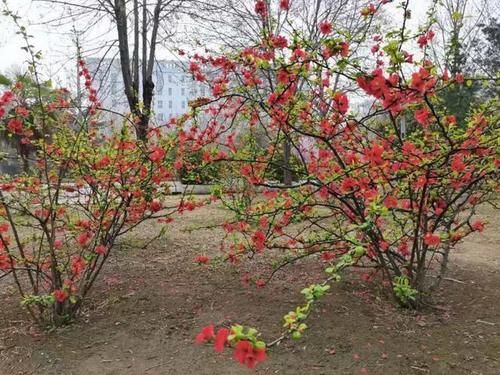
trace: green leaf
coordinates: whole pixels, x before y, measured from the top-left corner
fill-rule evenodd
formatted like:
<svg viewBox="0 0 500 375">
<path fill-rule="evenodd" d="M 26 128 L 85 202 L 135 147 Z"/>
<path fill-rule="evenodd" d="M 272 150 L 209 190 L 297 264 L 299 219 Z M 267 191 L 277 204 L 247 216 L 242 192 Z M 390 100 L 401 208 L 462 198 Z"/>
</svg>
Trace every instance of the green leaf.
<svg viewBox="0 0 500 375">
<path fill-rule="evenodd" d="M 461 13 L 457 11 L 456 11 L 452 13 L 452 19 L 455 21 L 460 21 L 462 18 L 462 13 Z"/>
<path fill-rule="evenodd" d="M 12 81 L 8 78 L 5 76 L 1 74 L 0 75 L 0 85 L 3 85 L 8 86 L 12 85 Z"/>
<path fill-rule="evenodd" d="M 254 345 L 255 349 L 261 349 L 259 350 L 265 349 L 266 345 L 265 342 L 261 341 L 257 341 Z"/>
</svg>

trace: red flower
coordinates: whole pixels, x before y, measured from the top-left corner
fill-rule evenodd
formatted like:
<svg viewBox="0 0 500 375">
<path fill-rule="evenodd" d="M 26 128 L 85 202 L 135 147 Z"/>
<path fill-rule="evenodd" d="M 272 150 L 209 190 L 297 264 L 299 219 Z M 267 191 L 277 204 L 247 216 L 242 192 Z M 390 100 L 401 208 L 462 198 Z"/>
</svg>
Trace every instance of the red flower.
<svg viewBox="0 0 500 375">
<path fill-rule="evenodd" d="M 384 164 L 384 160 L 382 157 L 384 150 L 383 146 L 379 144 L 375 143 L 371 148 L 372 149 L 366 149 L 365 152 L 365 156 L 368 161 L 373 165 L 379 165 Z"/>
<path fill-rule="evenodd" d="M 17 134 L 21 134 L 23 130 L 23 125 L 21 121 L 17 119 L 10 119 L 7 125 L 8 130 L 13 133 Z"/>
<path fill-rule="evenodd" d="M 364 17 L 375 14 L 376 10 L 377 10 L 374 4 L 368 4 L 370 5 L 366 7 L 361 10 L 361 15 L 366 16 Z"/>
<path fill-rule="evenodd" d="M 198 343 L 202 343 L 206 342 L 215 338 L 214 326 L 213 325 L 209 325 L 209 326 L 203 328 L 201 332 L 196 336 L 195 341 Z"/>
<path fill-rule="evenodd" d="M 83 247 L 88 245 L 88 244 L 92 238 L 92 233 L 90 232 L 83 232 L 78 235 L 77 240 L 78 244 Z"/>
<path fill-rule="evenodd" d="M 17 107 L 15 110 L 16 114 L 22 117 L 27 117 L 29 116 L 29 112 L 26 108 L 22 107 Z"/>
<path fill-rule="evenodd" d="M 276 75 L 278 83 L 286 85 L 287 84 L 290 82 L 290 76 L 286 69 L 280 69 L 277 73 L 277 75 Z"/>
<path fill-rule="evenodd" d="M 264 1 L 262 0 L 257 0 L 255 4 L 255 13 L 261 16 L 262 18 L 266 18 L 267 16 L 267 7 Z"/>
<path fill-rule="evenodd" d="M 331 22 L 327 20 L 324 20 L 320 22 L 319 27 L 321 33 L 326 35 L 331 34 L 331 33 L 333 29 L 332 24 Z"/>
<path fill-rule="evenodd" d="M 225 344 L 227 343 L 227 339 L 230 333 L 230 330 L 226 328 L 221 328 L 217 333 L 214 343 L 214 350 L 219 353 L 222 353 L 224 349 Z"/>
<path fill-rule="evenodd" d="M 404 241 L 400 243 L 398 247 L 398 251 L 401 255 L 406 256 L 408 256 L 410 254 L 407 242 Z"/>
<path fill-rule="evenodd" d="M 243 340 L 238 342 L 234 351 L 233 355 L 234 359 L 250 368 L 254 368 L 258 362 L 262 362 L 266 360 L 267 356 L 265 348 L 261 349 L 255 349 L 252 343 L 248 341 Z"/>
<path fill-rule="evenodd" d="M 110 165 L 111 161 L 110 157 L 106 155 L 104 157 L 97 161 L 95 165 L 97 169 L 100 169 L 105 168 Z"/>
<path fill-rule="evenodd" d="M 481 232 L 483 231 L 485 227 L 485 223 L 484 222 L 480 220 L 475 220 L 471 225 L 471 226 L 474 231 L 478 231 Z"/>
<path fill-rule="evenodd" d="M 346 42 L 341 42 L 340 45 L 341 51 L 340 53 L 342 57 L 347 57 L 349 54 L 349 44 Z"/>
<path fill-rule="evenodd" d="M 322 252 L 320 258 L 321 256 L 321 260 L 325 262 L 329 262 L 333 259 L 335 258 L 335 253 L 330 251 L 325 251 L 327 252 Z"/>
<path fill-rule="evenodd" d="M 107 247 L 101 244 L 102 245 L 98 245 L 95 249 L 94 252 L 100 255 L 102 255 L 106 254 L 107 250 Z"/>
<path fill-rule="evenodd" d="M 176 170 L 180 170 L 183 166 L 183 164 L 182 160 L 176 160 L 174 163 L 174 167 Z"/>
<path fill-rule="evenodd" d="M 134 143 L 129 141 L 121 141 L 118 145 L 118 149 L 121 150 L 134 150 L 136 147 Z"/>
<path fill-rule="evenodd" d="M 199 255 L 195 257 L 195 261 L 200 264 L 207 264 L 209 263 L 209 259 L 208 256 L 203 255 Z"/>
<path fill-rule="evenodd" d="M 8 231 L 9 229 L 9 224 L 7 223 L 0 223 L 0 233 L 4 233 Z"/>
<path fill-rule="evenodd" d="M 388 196 L 384 199 L 383 203 L 385 207 L 389 209 L 396 208 L 398 207 L 398 199 L 392 196 Z"/>
<path fill-rule="evenodd" d="M 58 239 L 54 240 L 54 241 L 53 245 L 55 249 L 61 249 L 63 245 L 63 244 L 62 240 Z"/>
<path fill-rule="evenodd" d="M 412 78 L 410 88 L 414 89 L 423 94 L 428 91 L 429 91 L 436 85 L 437 79 L 431 76 L 430 72 L 426 68 L 421 67 L 418 72 L 412 73 Z"/>
<path fill-rule="evenodd" d="M 12 263 L 10 259 L 7 255 L 4 255 L 0 254 L 0 270 L 6 271 L 11 269 L 12 267 Z"/>
<path fill-rule="evenodd" d="M 463 84 L 464 82 L 464 75 L 461 73 L 457 73 L 455 77 L 455 81 L 459 84 Z"/>
<path fill-rule="evenodd" d="M 334 108 L 340 112 L 341 114 L 345 114 L 348 110 L 349 108 L 349 104 L 348 99 L 346 95 L 342 93 L 336 93 L 333 98 L 334 100 Z"/>
<path fill-rule="evenodd" d="M 213 96 L 217 97 L 222 95 L 226 90 L 226 88 L 225 84 L 221 82 L 218 82 L 214 84 L 212 88 L 212 92 Z"/>
<path fill-rule="evenodd" d="M 418 38 L 417 42 L 420 48 L 422 48 L 428 44 L 428 39 L 426 35 L 422 35 Z"/>
<path fill-rule="evenodd" d="M 350 177 L 346 177 L 341 183 L 341 188 L 343 192 L 348 192 L 354 190 L 359 185 L 357 181 L 354 178 Z"/>
<path fill-rule="evenodd" d="M 153 200 L 150 204 L 149 206 L 151 211 L 153 212 L 157 212 L 161 210 L 162 208 L 162 203 L 157 200 Z"/>
<path fill-rule="evenodd" d="M 410 141 L 406 141 L 403 143 L 402 150 L 404 155 L 406 156 L 411 155 L 416 153 L 417 149 L 414 143 L 408 142 Z"/>
<path fill-rule="evenodd" d="M 56 290 L 54 290 L 53 295 L 57 302 L 62 303 L 68 298 L 66 297 L 68 297 L 66 292 L 62 290 L 58 289 Z"/>
<path fill-rule="evenodd" d="M 149 159 L 154 162 L 158 162 L 163 160 L 165 156 L 166 153 L 165 152 L 162 148 L 158 146 L 155 146 L 151 148 L 149 156 Z"/>
<path fill-rule="evenodd" d="M 455 155 L 451 163 L 451 169 L 456 172 L 460 172 L 464 171 L 466 166 L 465 167 L 464 159 L 463 155 Z"/>
<path fill-rule="evenodd" d="M 87 229 L 90 229 L 91 225 L 91 222 L 88 220 L 83 220 L 81 219 L 76 222 L 76 226 Z"/>
<path fill-rule="evenodd" d="M 258 252 L 262 251 L 264 249 L 265 245 L 266 237 L 263 231 L 259 230 L 260 231 L 256 231 L 252 236 L 252 240 L 253 244 Z"/>
<path fill-rule="evenodd" d="M 288 47 L 288 42 L 286 38 L 286 37 L 279 35 L 272 37 L 272 43 L 274 47 L 282 49 Z"/>
<path fill-rule="evenodd" d="M 263 279 L 258 279 L 255 281 L 255 285 L 258 287 L 256 288 L 262 288 L 266 285 L 266 281 Z"/>
<path fill-rule="evenodd" d="M 289 0 L 280 0 L 280 1 L 279 5 L 280 9 L 285 11 L 289 10 L 290 6 L 290 4 Z"/>
<path fill-rule="evenodd" d="M 85 266 L 85 261 L 82 257 L 78 256 L 74 256 L 71 260 L 71 269 L 72 273 L 76 276 L 80 275 L 80 273 L 84 270 Z"/>
<path fill-rule="evenodd" d="M 430 30 L 426 33 L 426 37 L 428 41 L 430 41 L 434 38 L 435 34 L 432 30 Z"/>
<path fill-rule="evenodd" d="M 427 108 L 423 107 L 425 108 L 419 109 L 421 110 L 416 111 L 414 116 L 416 121 L 420 124 L 426 126 L 424 125 L 428 125 L 430 113 Z"/>
<path fill-rule="evenodd" d="M 449 115 L 444 118 L 444 121 L 446 125 L 456 125 L 457 121 L 456 117 L 453 115 Z"/>
<path fill-rule="evenodd" d="M 5 105 L 10 103 L 14 97 L 14 95 L 12 91 L 5 91 L 0 98 L 0 105 Z"/>
<path fill-rule="evenodd" d="M 441 241 L 439 235 L 434 234 L 429 232 L 430 233 L 426 233 L 424 237 L 424 243 L 428 246 L 434 247 L 439 245 Z"/>
<path fill-rule="evenodd" d="M 386 240 L 382 240 L 379 242 L 379 246 L 382 251 L 386 251 L 388 250 L 390 246 L 389 242 L 385 241 Z"/>
</svg>

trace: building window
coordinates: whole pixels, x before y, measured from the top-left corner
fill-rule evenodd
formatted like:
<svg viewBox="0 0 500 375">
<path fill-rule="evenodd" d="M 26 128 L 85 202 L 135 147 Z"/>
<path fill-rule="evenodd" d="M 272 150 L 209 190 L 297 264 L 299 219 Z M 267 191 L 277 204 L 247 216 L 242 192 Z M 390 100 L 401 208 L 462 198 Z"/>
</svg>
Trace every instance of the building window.
<svg viewBox="0 0 500 375">
<path fill-rule="evenodd" d="M 158 108 L 163 108 L 163 101 L 162 100 L 158 100 L 157 105 Z"/>
<path fill-rule="evenodd" d="M 168 95 L 171 96 L 172 96 L 172 89 L 170 86 L 168 89 Z"/>
<path fill-rule="evenodd" d="M 172 75 L 168 75 L 168 82 L 172 83 Z"/>
<path fill-rule="evenodd" d="M 162 95 L 162 88 L 163 87 L 159 86 L 156 91 L 157 96 L 158 95 Z"/>
<path fill-rule="evenodd" d="M 185 88 L 181 88 L 181 95 L 184 96 L 185 96 Z"/>
<path fill-rule="evenodd" d="M 171 109 L 173 105 L 173 103 L 171 99 L 169 102 L 169 107 L 167 107 Z"/>
<path fill-rule="evenodd" d="M 164 121 L 164 117 L 163 113 L 158 113 L 157 117 L 158 121 Z"/>
<path fill-rule="evenodd" d="M 186 101 L 183 100 L 182 103 L 182 108 L 185 109 L 186 107 Z"/>
</svg>

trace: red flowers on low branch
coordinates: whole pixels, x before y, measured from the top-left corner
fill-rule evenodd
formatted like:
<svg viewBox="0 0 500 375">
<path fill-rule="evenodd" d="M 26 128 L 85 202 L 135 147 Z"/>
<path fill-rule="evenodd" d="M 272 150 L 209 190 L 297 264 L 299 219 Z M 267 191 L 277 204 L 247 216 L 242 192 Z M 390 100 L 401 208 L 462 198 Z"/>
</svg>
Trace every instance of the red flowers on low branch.
<svg viewBox="0 0 500 375">
<path fill-rule="evenodd" d="M 234 346 L 233 358 L 240 363 L 251 369 L 255 368 L 258 363 L 267 360 L 267 355 L 264 343 L 256 339 L 257 331 L 253 329 L 249 329 L 245 332 L 244 328 L 240 326 L 235 326 L 230 329 L 225 328 L 221 328 L 215 333 L 214 325 L 210 325 L 203 328 L 201 332 L 195 338 L 196 343 L 203 343 L 214 342 L 214 351 L 218 353 L 222 353 L 226 346 Z"/>
<path fill-rule="evenodd" d="M 213 339 L 215 338 L 215 333 L 213 324 L 208 326 L 203 328 L 201 332 L 197 335 L 195 339 L 197 343 L 203 343 L 208 342 Z"/>
<path fill-rule="evenodd" d="M 233 355 L 234 359 L 251 369 L 255 368 L 258 363 L 267 360 L 267 355 L 265 349 L 256 349 L 251 342 L 247 341 L 239 341 L 236 345 Z"/>
</svg>

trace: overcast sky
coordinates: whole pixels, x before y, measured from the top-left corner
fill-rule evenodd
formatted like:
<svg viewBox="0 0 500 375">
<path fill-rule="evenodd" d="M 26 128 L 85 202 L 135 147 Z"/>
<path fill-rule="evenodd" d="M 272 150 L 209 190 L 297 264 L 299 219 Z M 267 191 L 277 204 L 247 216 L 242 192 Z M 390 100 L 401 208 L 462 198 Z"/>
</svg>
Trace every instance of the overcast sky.
<svg viewBox="0 0 500 375">
<path fill-rule="evenodd" d="M 71 36 L 69 27 L 55 30 L 39 24 L 40 20 L 57 13 L 55 9 L 51 9 L 31 0 L 8 0 L 9 7 L 21 17 L 20 23 L 27 26 L 30 33 L 34 36 L 33 43 L 36 50 L 41 50 L 44 57 L 44 67 L 47 73 L 58 81 L 66 79 L 70 71 L 69 67 L 74 67 L 71 57 L 75 55 L 75 48 Z M 20 49 L 24 45 L 21 38 L 16 33 L 16 29 L 11 19 L 0 15 L 0 27 L 2 31 L 0 35 L 0 72 L 7 72 L 15 67 L 26 66 L 23 62 L 27 60 L 27 54 Z M 412 13 L 411 27 L 417 26 L 425 20 L 425 14 L 431 0 L 414 0 L 409 2 Z M 387 5 L 387 9 L 396 21 L 402 12 L 396 10 L 396 5 L 401 2 L 395 0 L 394 4 Z"/>
</svg>

